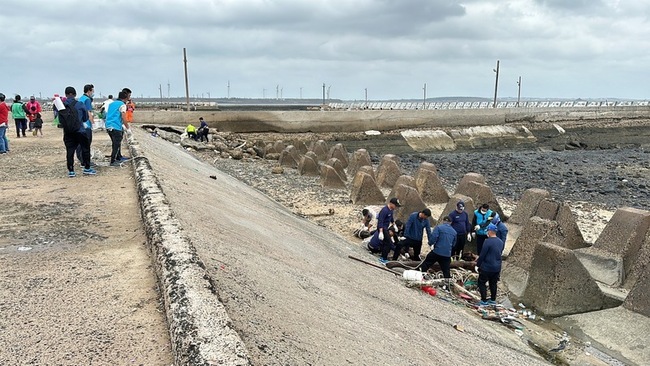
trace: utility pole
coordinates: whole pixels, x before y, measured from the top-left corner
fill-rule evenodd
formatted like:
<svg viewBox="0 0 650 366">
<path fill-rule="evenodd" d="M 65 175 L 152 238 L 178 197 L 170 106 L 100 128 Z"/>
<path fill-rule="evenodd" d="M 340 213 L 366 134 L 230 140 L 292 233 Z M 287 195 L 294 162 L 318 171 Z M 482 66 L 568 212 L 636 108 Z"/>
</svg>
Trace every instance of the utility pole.
<svg viewBox="0 0 650 366">
<path fill-rule="evenodd" d="M 160 98 L 161 106 L 163 103 L 163 97 L 162 88 L 162 84 L 159 84 Z"/>
<path fill-rule="evenodd" d="M 186 106 L 188 112 L 190 109 L 189 85 L 188 77 L 187 66 L 186 48 L 183 48 L 184 67 L 186 95 Z"/>
<path fill-rule="evenodd" d="M 368 108 L 368 90 L 369 89 L 365 88 L 365 108 Z"/>
<path fill-rule="evenodd" d="M 279 98 L 279 84 L 277 84 L 276 87 L 276 100 L 280 99 Z"/>
<path fill-rule="evenodd" d="M 496 74 L 495 84 L 494 97 L 493 108 L 496 108 L 497 104 L 497 92 L 498 88 L 499 70 L 499 60 L 497 60 L 496 69 L 493 69 L 493 70 Z"/>
<path fill-rule="evenodd" d="M 426 99 L 427 89 L 427 85 L 428 84 L 424 83 L 423 90 L 423 106 L 422 108 L 423 110 L 426 109 Z"/>
<path fill-rule="evenodd" d="M 280 99 L 284 100 L 283 99 L 283 88 L 280 88 Z"/>
<path fill-rule="evenodd" d="M 303 99 L 302 92 L 303 87 L 300 87 L 300 99 L 302 100 Z"/>
<path fill-rule="evenodd" d="M 330 84 L 327 88 L 327 98 L 329 101 L 330 97 L 330 92 L 331 86 Z"/>
<path fill-rule="evenodd" d="M 520 105 L 521 87 L 521 77 L 520 75 L 517 82 L 518 88 L 517 106 L 518 108 Z"/>
<path fill-rule="evenodd" d="M 324 82 L 322 87 L 323 89 L 323 95 L 322 93 L 323 97 L 323 106 L 325 106 L 325 102 L 326 98 L 325 100 L 326 94 L 325 96 L 326 89 L 325 91 L 326 85 Z"/>
<path fill-rule="evenodd" d="M 227 88 L 227 98 L 230 99 L 230 82 L 228 79 Z"/>
<path fill-rule="evenodd" d="M 168 90 L 168 100 L 170 97 L 170 83 L 168 78 L 167 88 Z"/>
</svg>

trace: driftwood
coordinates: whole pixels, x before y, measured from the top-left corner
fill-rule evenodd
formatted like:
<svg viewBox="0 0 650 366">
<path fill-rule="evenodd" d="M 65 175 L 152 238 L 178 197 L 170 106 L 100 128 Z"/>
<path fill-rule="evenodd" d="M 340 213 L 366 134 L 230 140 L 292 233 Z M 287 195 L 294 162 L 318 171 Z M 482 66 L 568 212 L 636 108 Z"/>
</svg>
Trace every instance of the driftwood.
<svg viewBox="0 0 650 366">
<path fill-rule="evenodd" d="M 480 297 L 479 297 L 473 293 L 467 290 L 463 287 L 459 285 L 456 283 L 454 283 L 454 286 L 453 286 L 456 291 L 463 293 L 469 296 L 476 301 L 480 301 Z"/>
<path fill-rule="evenodd" d="M 387 268 L 384 266 L 369 262 L 359 258 L 357 258 L 351 255 L 349 255 L 348 258 L 352 259 L 371 266 L 382 270 L 386 271 L 395 275 L 401 275 L 401 274 L 388 268 Z"/>
</svg>

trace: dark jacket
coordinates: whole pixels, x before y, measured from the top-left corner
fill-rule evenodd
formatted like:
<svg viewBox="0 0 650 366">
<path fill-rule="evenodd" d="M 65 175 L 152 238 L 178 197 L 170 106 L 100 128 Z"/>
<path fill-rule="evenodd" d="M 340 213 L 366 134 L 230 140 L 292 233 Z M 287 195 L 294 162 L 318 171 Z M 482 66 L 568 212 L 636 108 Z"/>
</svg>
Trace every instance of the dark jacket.
<svg viewBox="0 0 650 366">
<path fill-rule="evenodd" d="M 497 227 L 497 229 L 496 236 L 503 241 L 504 245 L 506 242 L 508 233 L 508 229 L 506 225 L 503 222 L 499 221 L 500 222 L 496 225 Z"/>
<path fill-rule="evenodd" d="M 377 223 L 377 228 L 380 229 L 380 228 L 384 229 L 384 235 L 388 234 L 386 230 L 387 230 L 390 225 L 394 222 L 393 215 L 393 210 L 389 209 L 387 205 L 386 204 L 380 211 L 377 217 L 378 222 Z"/>
<path fill-rule="evenodd" d="M 483 244 L 481 252 L 477 261 L 477 265 L 481 271 L 492 272 L 500 272 L 502 264 L 501 256 L 504 249 L 504 242 L 497 237 L 488 237 Z"/>
<path fill-rule="evenodd" d="M 440 224 L 433 229 L 433 231 L 429 237 L 429 245 L 433 246 L 433 251 L 434 253 L 444 257 L 451 257 L 452 250 L 456 243 L 456 239 L 457 235 L 456 231 L 448 224 Z"/>
<path fill-rule="evenodd" d="M 472 231 L 472 228 L 469 221 L 469 216 L 467 212 L 463 211 L 459 213 L 457 210 L 453 210 L 448 216 L 451 220 L 451 225 L 459 235 L 468 233 Z"/>
<path fill-rule="evenodd" d="M 423 237 L 423 230 L 427 230 L 427 235 L 430 235 L 431 231 L 430 223 L 428 218 L 422 219 L 419 218 L 419 212 L 413 212 L 409 217 L 405 225 L 404 234 L 405 237 L 416 241 L 422 241 Z"/>
</svg>

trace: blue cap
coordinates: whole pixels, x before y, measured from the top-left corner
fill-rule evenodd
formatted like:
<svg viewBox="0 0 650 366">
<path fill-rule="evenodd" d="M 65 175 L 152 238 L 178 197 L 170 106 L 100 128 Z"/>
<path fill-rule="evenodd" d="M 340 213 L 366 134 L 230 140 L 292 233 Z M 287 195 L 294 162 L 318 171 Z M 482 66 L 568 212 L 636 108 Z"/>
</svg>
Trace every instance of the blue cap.
<svg viewBox="0 0 650 366">
<path fill-rule="evenodd" d="M 491 231 L 496 232 L 497 230 L 497 226 L 493 224 L 489 224 L 487 227 L 487 231 Z"/>
</svg>

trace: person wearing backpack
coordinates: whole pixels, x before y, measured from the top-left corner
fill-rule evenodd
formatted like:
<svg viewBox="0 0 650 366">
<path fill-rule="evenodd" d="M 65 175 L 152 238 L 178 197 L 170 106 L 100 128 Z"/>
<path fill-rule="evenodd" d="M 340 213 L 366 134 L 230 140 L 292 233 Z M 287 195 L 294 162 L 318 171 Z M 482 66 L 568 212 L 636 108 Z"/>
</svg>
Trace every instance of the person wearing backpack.
<svg viewBox="0 0 650 366">
<path fill-rule="evenodd" d="M 21 96 L 17 94 L 14 98 L 14 102 L 11 107 L 12 116 L 14 119 L 16 127 L 17 138 L 20 138 L 21 132 L 22 130 L 22 136 L 26 138 L 27 121 L 26 116 L 26 112 L 23 105 L 21 101 Z"/>
<path fill-rule="evenodd" d="M 74 170 L 74 159 L 76 149 L 81 145 L 83 165 L 83 175 L 96 175 L 96 171 L 90 167 L 90 142 L 85 132 L 85 128 L 83 125 L 83 116 L 88 113 L 83 103 L 79 102 L 75 99 L 76 95 L 75 87 L 69 86 L 65 88 L 66 101 L 64 105 L 65 109 L 59 109 L 58 115 L 60 124 L 64 130 L 63 139 L 66 149 L 66 160 L 68 172 L 68 177 L 73 178 L 77 176 Z"/>
</svg>

